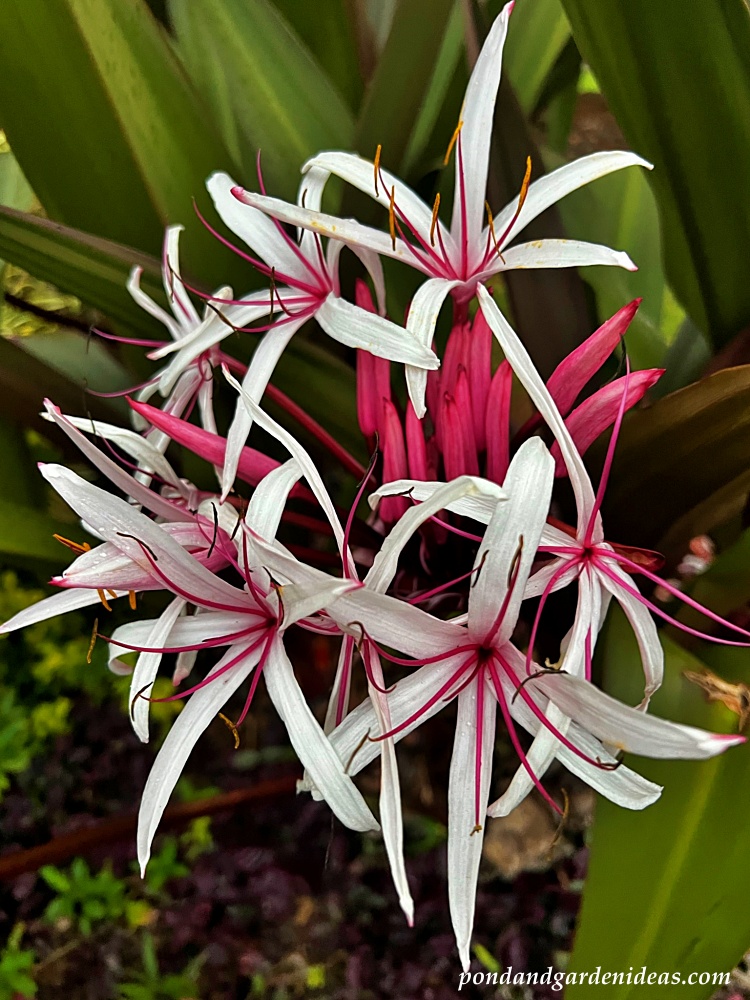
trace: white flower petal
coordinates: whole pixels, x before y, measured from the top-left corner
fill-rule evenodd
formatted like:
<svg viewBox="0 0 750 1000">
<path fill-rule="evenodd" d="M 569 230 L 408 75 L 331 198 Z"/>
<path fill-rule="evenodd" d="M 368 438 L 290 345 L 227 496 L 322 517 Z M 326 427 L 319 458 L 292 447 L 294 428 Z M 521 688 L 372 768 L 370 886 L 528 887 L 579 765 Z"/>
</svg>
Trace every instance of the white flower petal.
<svg viewBox="0 0 750 1000">
<path fill-rule="evenodd" d="M 631 166 L 641 166 L 650 170 L 653 165 L 632 152 L 622 151 L 602 151 L 582 157 L 539 178 L 530 185 L 525 202 L 512 228 L 505 237 L 502 248 L 513 240 L 517 234 L 544 211 L 572 192 L 599 178 L 618 170 Z M 515 215 L 518 201 L 514 199 L 497 215 L 494 225 L 497 235 L 503 233 Z"/>
<path fill-rule="evenodd" d="M 260 657 L 260 649 L 256 649 L 244 659 L 193 694 L 172 726 L 154 762 L 145 786 L 138 817 L 137 850 L 142 877 L 149 859 L 152 841 L 164 810 L 186 762 L 199 738 L 227 701 L 254 669 Z M 225 664 L 238 655 L 238 647 L 231 647 L 207 675 L 215 675 Z"/>
<path fill-rule="evenodd" d="M 148 742 L 149 738 L 148 720 L 150 704 L 149 699 L 163 654 L 159 652 L 142 652 L 138 657 L 132 675 L 129 697 L 133 727 L 136 734 L 143 743 Z M 187 604 L 182 598 L 175 598 L 157 620 L 151 632 L 147 635 L 144 646 L 154 648 L 166 646 L 172 627 Z"/>
<path fill-rule="evenodd" d="M 165 292 L 174 314 L 181 326 L 189 329 L 198 324 L 200 320 L 197 312 L 182 282 L 179 259 L 179 237 L 184 228 L 181 224 L 167 227 L 165 234 L 163 265 L 162 269 Z"/>
<path fill-rule="evenodd" d="M 263 478 L 254 491 L 247 509 L 244 522 L 247 527 L 268 541 L 274 540 L 290 492 L 302 476 L 302 470 L 295 459 L 290 459 Z"/>
<path fill-rule="evenodd" d="M 478 285 L 477 291 L 480 307 L 513 370 L 525 388 L 534 404 L 550 428 L 560 447 L 576 498 L 579 530 L 586 528 L 595 503 L 595 494 L 584 463 L 561 416 L 542 379 L 522 343 L 490 295 L 482 285 Z M 602 540 L 601 521 L 597 515 L 597 529 L 592 538 L 594 543 Z"/>
<path fill-rule="evenodd" d="M 131 269 L 126 287 L 134 301 L 145 311 L 164 325 L 173 340 L 177 341 L 181 338 L 183 331 L 176 319 L 168 313 L 140 288 L 140 282 L 143 269 L 137 266 Z"/>
<path fill-rule="evenodd" d="M 338 818 L 351 829 L 361 831 L 378 830 L 379 826 L 361 794 L 345 771 L 344 766 L 309 708 L 297 681 L 281 640 L 277 639 L 272 643 L 264 669 L 265 679 L 269 695 L 287 729 L 291 743 L 314 783 Z"/>
<path fill-rule="evenodd" d="M 446 484 L 437 484 L 429 499 L 407 510 L 393 527 L 378 551 L 364 581 L 368 587 L 381 593 L 385 593 L 390 585 L 397 570 L 400 554 L 413 535 L 424 522 L 444 508 L 452 509 L 465 498 L 479 494 L 481 481 L 474 477 L 463 476 Z M 381 490 L 374 494 L 378 496 L 389 495 Z M 503 490 L 496 489 L 500 497 L 504 496 Z"/>
<path fill-rule="evenodd" d="M 477 477 L 464 477 L 473 483 L 475 490 L 470 494 L 445 504 L 445 509 L 462 516 L 471 518 L 483 524 L 488 524 L 499 501 L 506 499 L 507 495 L 502 488 L 493 482 Z M 437 481 L 423 481 L 407 479 L 400 479 L 383 485 L 367 497 L 370 507 L 375 510 L 381 497 L 403 495 L 419 502 L 429 501 L 438 489 L 442 488 L 445 484 Z"/>
<path fill-rule="evenodd" d="M 456 158 L 456 176 L 451 233 L 458 244 L 462 231 L 462 219 L 465 211 L 466 231 L 469 247 L 480 247 L 482 252 L 488 243 L 481 238 L 485 204 L 491 140 L 495 105 L 501 74 L 503 49 L 513 3 L 508 3 L 493 23 L 475 65 L 466 91 L 461 116 L 463 123 L 460 134 L 462 165 Z"/>
<path fill-rule="evenodd" d="M 263 395 L 280 357 L 293 336 L 306 320 L 306 317 L 280 321 L 264 334 L 253 355 L 248 370 L 243 378 L 242 389 L 246 397 L 257 403 Z M 241 453 L 252 426 L 253 419 L 242 399 L 238 399 L 235 412 L 227 437 L 227 443 L 224 461 L 221 498 L 223 503 L 234 484 Z"/>
<path fill-rule="evenodd" d="M 477 880 L 481 858 L 484 833 L 483 825 L 489 796 L 495 733 L 496 699 L 487 691 L 482 671 L 477 678 L 458 697 L 458 709 L 448 788 L 449 815 L 448 828 L 448 883 L 450 912 L 463 970 L 468 971 L 470 960 L 470 947 L 474 918 Z M 482 721 L 481 745 L 477 748 L 479 718 L 478 705 L 480 693 L 482 697 L 481 713 Z M 475 788 L 477 749 L 482 761 L 479 788 Z"/>
<path fill-rule="evenodd" d="M 331 293 L 315 313 L 315 318 L 324 331 L 335 340 L 349 347 L 359 348 L 379 357 L 431 370 L 437 369 L 440 364 L 438 357 L 428 346 L 423 345 L 414 333 L 374 313 L 364 310 Z"/>
<path fill-rule="evenodd" d="M 441 307 L 450 291 L 463 282 L 457 280 L 451 281 L 440 278 L 432 278 L 425 282 L 417 291 L 410 304 L 406 327 L 426 349 L 431 349 L 436 324 Z M 427 376 L 422 366 L 418 369 L 410 365 L 406 369 L 406 378 L 409 395 L 417 416 L 421 419 L 426 414 L 425 399 Z"/>
<path fill-rule="evenodd" d="M 556 239 L 546 239 L 513 246 L 502 251 L 502 260 L 498 255 L 494 260 L 492 267 L 479 276 L 478 281 L 502 271 L 514 269 L 579 267 L 596 265 L 617 266 L 632 271 L 638 270 L 625 252 L 614 250 L 605 246 L 576 240 Z"/>
<path fill-rule="evenodd" d="M 622 586 L 620 586 L 606 574 L 599 572 L 598 576 L 602 586 L 618 601 L 631 625 L 638 644 L 646 682 L 643 702 L 638 706 L 641 710 L 646 708 L 653 693 L 661 686 L 664 672 L 664 653 L 656 625 L 648 608 Z M 611 573 L 632 589 L 638 589 L 634 580 L 616 565 L 614 560 L 607 563 Z"/>
<path fill-rule="evenodd" d="M 226 173 L 216 172 L 207 179 L 206 186 L 217 212 L 226 226 L 244 241 L 258 257 L 278 272 L 278 279 L 285 283 L 287 276 L 310 284 L 312 278 L 310 265 L 303 262 L 274 222 L 266 214 L 238 199 L 233 193 L 234 189 L 242 190 Z"/>
<path fill-rule="evenodd" d="M 33 604 L 13 616 L 0 626 L 0 634 L 8 633 L 49 619 L 65 613 L 83 608 L 99 602 L 99 597 L 96 590 L 75 588 L 56 593 Z"/>
<path fill-rule="evenodd" d="M 284 613 L 281 625 L 283 629 L 326 608 L 335 601 L 338 597 L 359 584 L 355 581 L 331 579 L 324 584 L 319 583 L 287 584 L 281 588 L 280 597 Z"/>
<path fill-rule="evenodd" d="M 515 627 L 529 573 L 534 562 L 549 508 L 554 477 L 554 460 L 540 438 L 530 438 L 521 445 L 510 464 L 503 486 L 509 498 L 505 503 L 498 504 L 485 533 L 474 563 L 475 572 L 469 594 L 468 617 L 470 637 L 478 642 L 493 639 L 502 643 L 509 639 Z M 506 609 L 498 628 L 497 617 L 507 595 Z"/>
</svg>

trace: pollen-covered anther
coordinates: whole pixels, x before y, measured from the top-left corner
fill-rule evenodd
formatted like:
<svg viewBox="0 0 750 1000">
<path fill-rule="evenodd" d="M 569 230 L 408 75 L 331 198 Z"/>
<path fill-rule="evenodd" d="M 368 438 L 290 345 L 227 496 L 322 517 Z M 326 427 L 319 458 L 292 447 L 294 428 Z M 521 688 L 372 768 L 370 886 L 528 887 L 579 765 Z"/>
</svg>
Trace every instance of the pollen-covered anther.
<svg viewBox="0 0 750 1000">
<path fill-rule="evenodd" d="M 374 178 L 375 196 L 378 197 L 379 193 L 378 180 L 380 168 L 380 162 L 382 149 L 382 145 L 378 143 L 376 150 L 374 161 Z"/>
<path fill-rule="evenodd" d="M 76 554 L 81 554 L 85 552 L 90 551 L 91 547 L 88 542 L 78 543 L 56 533 L 52 535 L 54 539 L 67 547 Z"/>
<path fill-rule="evenodd" d="M 240 745 L 240 738 L 238 728 L 223 712 L 219 712 L 218 717 L 223 721 L 234 737 L 234 750 L 238 749 Z"/>
<path fill-rule="evenodd" d="M 459 120 L 458 124 L 451 138 L 444 158 L 443 165 L 447 167 L 454 147 L 458 139 L 461 130 L 463 126 L 463 120 Z"/>
<path fill-rule="evenodd" d="M 86 662 L 90 665 L 92 661 L 92 657 L 98 634 L 98 617 L 94 622 L 89 645 L 86 656 Z"/>
<path fill-rule="evenodd" d="M 135 611 L 137 608 L 136 592 L 133 590 L 128 591 L 128 598 L 129 606 L 131 610 Z"/>
<path fill-rule="evenodd" d="M 107 611 L 111 612 L 112 608 L 108 602 L 104 590 L 100 588 L 97 588 L 97 592 L 99 599 L 101 603 Z"/>
<path fill-rule="evenodd" d="M 430 230 L 430 242 L 433 247 L 435 244 L 435 240 L 434 236 L 436 227 L 438 223 L 438 214 L 441 197 L 440 192 L 437 192 L 434 201 L 432 213 L 432 218 Z"/>
</svg>

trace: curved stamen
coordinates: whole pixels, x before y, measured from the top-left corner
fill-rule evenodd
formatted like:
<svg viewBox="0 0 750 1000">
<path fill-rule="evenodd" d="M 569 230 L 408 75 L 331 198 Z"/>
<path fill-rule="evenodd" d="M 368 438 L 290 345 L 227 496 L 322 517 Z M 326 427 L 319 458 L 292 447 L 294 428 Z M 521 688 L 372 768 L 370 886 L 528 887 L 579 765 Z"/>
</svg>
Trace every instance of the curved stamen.
<svg viewBox="0 0 750 1000">
<path fill-rule="evenodd" d="M 627 404 L 630 375 L 630 364 L 627 354 L 625 358 L 626 366 L 626 373 L 624 379 L 624 386 L 620 401 L 616 418 L 613 427 L 593 507 L 590 513 L 583 543 L 588 546 L 591 542 L 595 528 L 596 519 L 602 504 L 612 466 L 615 450 Z"/>
<path fill-rule="evenodd" d="M 157 703 L 180 700 L 196 692 L 222 676 L 253 652 L 267 639 L 262 636 L 248 647 L 243 650 L 234 658 L 217 670 L 187 690 L 168 696 L 156 698 L 150 697 L 144 700 Z"/>
<path fill-rule="evenodd" d="M 553 573 L 540 596 L 540 601 L 535 616 L 529 640 L 526 656 L 526 670 L 527 678 L 530 674 L 537 633 L 544 607 L 548 598 L 554 590 L 555 585 L 568 569 L 575 566 L 577 562 L 582 562 L 581 558 L 574 558 L 567 561 L 562 561 L 560 566 Z M 577 557 L 581 550 L 573 550 Z"/>
</svg>

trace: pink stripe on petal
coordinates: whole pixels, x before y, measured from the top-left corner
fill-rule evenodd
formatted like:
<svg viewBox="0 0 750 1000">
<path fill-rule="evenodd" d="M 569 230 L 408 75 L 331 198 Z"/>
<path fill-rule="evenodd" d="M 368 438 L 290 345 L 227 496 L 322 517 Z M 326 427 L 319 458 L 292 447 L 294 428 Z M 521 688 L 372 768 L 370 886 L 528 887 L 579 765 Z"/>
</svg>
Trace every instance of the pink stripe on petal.
<svg viewBox="0 0 750 1000">
<path fill-rule="evenodd" d="M 582 344 L 567 356 L 557 367 L 547 382 L 547 387 L 560 412 L 564 416 L 571 410 L 577 397 L 590 379 L 601 367 L 621 341 L 641 302 L 638 298 L 622 308 L 609 319 Z"/>
<path fill-rule="evenodd" d="M 583 454 L 602 433 L 613 424 L 616 419 L 622 399 L 625 377 L 614 381 L 603 387 L 573 410 L 565 421 L 579 453 Z M 627 396 L 625 402 L 625 409 L 629 409 L 638 403 L 649 389 L 659 380 L 665 370 L 659 369 L 647 369 L 631 373 L 628 377 Z M 557 442 L 552 445 L 551 451 L 556 463 L 556 477 L 565 476 L 567 470 Z"/>
<path fill-rule="evenodd" d="M 503 361 L 493 376 L 487 400 L 486 411 L 486 477 L 497 483 L 503 483 L 509 464 L 510 446 L 510 409 L 513 377 L 512 370 L 507 361 Z"/>
</svg>

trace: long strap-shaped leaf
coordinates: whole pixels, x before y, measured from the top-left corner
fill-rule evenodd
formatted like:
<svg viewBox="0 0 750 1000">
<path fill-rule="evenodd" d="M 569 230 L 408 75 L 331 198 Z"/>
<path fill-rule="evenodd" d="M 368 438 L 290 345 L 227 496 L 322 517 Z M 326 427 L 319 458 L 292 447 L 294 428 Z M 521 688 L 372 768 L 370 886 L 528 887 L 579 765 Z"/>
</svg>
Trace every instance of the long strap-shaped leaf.
<svg viewBox="0 0 750 1000">
<path fill-rule="evenodd" d="M 717 0 L 687 4 L 679 0 L 563 0 L 579 48 L 595 74 L 631 146 L 656 165 L 651 179 L 661 210 L 667 276 L 696 323 L 720 345 L 750 322 L 750 290 L 746 263 L 750 254 L 750 201 L 746 186 L 731 179 L 750 176 L 750 133 L 744 124 L 750 119 L 750 12 L 744 0 Z"/>
<path fill-rule="evenodd" d="M 3 68 L 0 90 L 0 117 L 20 165 L 48 214 L 61 222 L 158 254 L 162 228 L 166 222 L 185 222 L 190 229 L 183 242 L 187 266 L 215 285 L 230 279 L 233 261 L 216 252 L 215 243 L 193 215 L 192 198 L 207 207 L 204 182 L 210 171 L 234 166 L 207 112 L 195 96 L 163 32 L 142 0 L 5 0 L 0 6 L 0 64 Z"/>
</svg>

